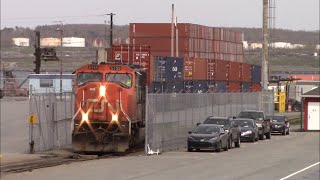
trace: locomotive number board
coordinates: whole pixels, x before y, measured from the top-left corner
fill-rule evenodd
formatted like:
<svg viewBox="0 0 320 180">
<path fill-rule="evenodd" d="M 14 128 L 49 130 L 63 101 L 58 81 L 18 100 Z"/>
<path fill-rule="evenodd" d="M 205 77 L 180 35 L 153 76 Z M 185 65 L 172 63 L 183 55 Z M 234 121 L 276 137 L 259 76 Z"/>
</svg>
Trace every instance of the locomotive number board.
<svg viewBox="0 0 320 180">
<path fill-rule="evenodd" d="M 119 71 L 121 70 L 121 66 L 110 66 L 110 70 Z"/>
<path fill-rule="evenodd" d="M 93 70 L 98 70 L 99 68 L 99 66 L 97 65 L 90 65 L 89 64 L 88 69 Z"/>
</svg>

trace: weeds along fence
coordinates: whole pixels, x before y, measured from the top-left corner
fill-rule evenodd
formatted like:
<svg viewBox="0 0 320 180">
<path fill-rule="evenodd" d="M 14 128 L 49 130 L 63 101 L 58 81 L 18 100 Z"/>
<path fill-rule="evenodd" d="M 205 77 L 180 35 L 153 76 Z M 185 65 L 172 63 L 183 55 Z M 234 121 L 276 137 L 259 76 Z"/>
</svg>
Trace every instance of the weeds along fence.
<svg viewBox="0 0 320 180">
<path fill-rule="evenodd" d="M 29 102 L 29 114 L 33 119 L 29 125 L 29 132 L 30 152 L 33 152 L 47 150 L 64 147 L 71 145 L 71 119 L 74 114 L 74 92 L 52 93 L 33 94 L 31 91 Z"/>
<path fill-rule="evenodd" d="M 209 116 L 219 116 L 217 117 L 227 116 L 231 117 L 236 115 L 243 110 L 262 110 L 268 115 L 273 115 L 274 111 L 273 92 L 251 92 L 249 93 L 227 93 L 187 94 L 148 94 L 147 98 L 146 117 L 146 127 L 145 146 L 146 152 L 149 150 L 157 151 L 158 148 L 161 151 L 177 150 L 186 147 L 188 131 L 192 130 L 196 125 L 197 123 L 201 123 Z"/>
</svg>

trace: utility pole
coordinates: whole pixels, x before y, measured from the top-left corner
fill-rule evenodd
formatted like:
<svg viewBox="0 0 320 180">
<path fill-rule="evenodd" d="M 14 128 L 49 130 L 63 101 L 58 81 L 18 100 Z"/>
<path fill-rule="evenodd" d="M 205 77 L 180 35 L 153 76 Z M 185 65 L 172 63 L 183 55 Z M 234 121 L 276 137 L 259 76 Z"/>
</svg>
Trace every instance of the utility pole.
<svg viewBox="0 0 320 180">
<path fill-rule="evenodd" d="M 109 42 L 111 48 L 113 44 L 113 16 L 117 14 L 111 13 L 109 14 L 105 14 L 110 16 L 110 44 Z"/>
<path fill-rule="evenodd" d="M 62 44 L 63 36 L 62 21 L 60 21 L 60 28 L 57 28 L 57 31 L 60 32 L 60 100 L 62 97 L 62 76 L 63 70 L 62 55 L 62 48 L 63 42 Z"/>
<path fill-rule="evenodd" d="M 269 36 L 268 29 L 268 10 L 269 6 L 268 4 L 268 0 L 263 0 L 263 44 L 262 63 L 262 89 L 266 91 L 268 90 L 269 71 L 269 60 L 268 43 Z"/>
<path fill-rule="evenodd" d="M 175 23 L 176 37 L 176 57 L 179 57 L 179 40 L 178 29 L 178 25 L 177 22 L 178 24 L 177 20 L 178 21 L 176 16 Z"/>
<path fill-rule="evenodd" d="M 107 43 L 107 21 L 106 20 L 104 21 L 105 25 L 105 47 Z"/>
<path fill-rule="evenodd" d="M 172 13 L 171 28 L 171 57 L 175 56 L 174 55 L 174 4 L 172 4 Z"/>
<path fill-rule="evenodd" d="M 35 51 L 34 56 L 35 54 L 35 59 L 34 64 L 35 62 L 35 67 L 34 71 L 36 74 L 40 74 L 41 60 L 41 55 L 40 40 L 40 31 L 35 31 L 36 35 L 36 42 L 34 48 L 35 46 Z"/>
</svg>

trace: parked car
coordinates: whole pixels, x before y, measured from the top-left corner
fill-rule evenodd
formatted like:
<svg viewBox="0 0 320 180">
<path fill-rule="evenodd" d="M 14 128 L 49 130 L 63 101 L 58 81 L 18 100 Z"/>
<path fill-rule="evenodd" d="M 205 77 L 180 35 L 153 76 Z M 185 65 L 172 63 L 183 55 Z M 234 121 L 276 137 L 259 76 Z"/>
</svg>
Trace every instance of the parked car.
<svg viewBox="0 0 320 180">
<path fill-rule="evenodd" d="M 231 119 L 228 117 L 216 117 L 210 116 L 202 123 L 205 124 L 214 124 L 223 126 L 223 127 L 225 131 L 228 135 L 229 139 L 228 141 L 228 145 L 229 149 L 233 147 L 233 143 L 235 147 L 240 147 L 241 142 L 240 138 L 241 134 L 241 130 L 239 126 L 234 124 L 233 119 Z"/>
<path fill-rule="evenodd" d="M 283 115 L 278 115 L 280 116 L 268 116 L 272 121 L 273 125 L 272 123 L 272 132 L 275 133 L 282 133 L 282 135 L 289 135 L 290 131 L 290 123 L 288 121 L 287 117 Z"/>
<path fill-rule="evenodd" d="M 258 127 L 255 122 L 255 121 L 251 119 L 239 118 L 238 118 L 233 120 L 235 125 L 239 126 L 241 129 L 241 141 L 249 141 L 251 142 L 258 141 L 259 137 L 259 132 Z"/>
<path fill-rule="evenodd" d="M 228 149 L 228 135 L 220 125 L 204 124 L 199 124 L 194 130 L 189 132 L 189 135 L 187 143 L 189 145 L 187 146 L 189 152 L 193 151 L 193 149 L 199 150 L 204 149 L 214 150 L 218 152 L 220 152 L 223 148 L 226 152 Z"/>
<path fill-rule="evenodd" d="M 237 118 L 242 118 L 253 119 L 258 127 L 259 131 L 259 139 L 261 140 L 265 139 L 264 138 L 265 135 L 267 139 L 271 139 L 272 122 L 267 118 L 266 117 L 263 111 L 248 110 L 240 112 Z"/>
</svg>

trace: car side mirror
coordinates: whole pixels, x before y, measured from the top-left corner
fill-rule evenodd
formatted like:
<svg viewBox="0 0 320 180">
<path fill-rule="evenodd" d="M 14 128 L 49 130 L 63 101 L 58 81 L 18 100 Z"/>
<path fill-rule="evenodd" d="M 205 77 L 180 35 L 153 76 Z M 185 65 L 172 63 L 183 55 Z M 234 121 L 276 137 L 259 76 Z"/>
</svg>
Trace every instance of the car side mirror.
<svg viewBox="0 0 320 180">
<path fill-rule="evenodd" d="M 189 131 L 188 134 L 192 134 L 192 131 Z"/>
<path fill-rule="evenodd" d="M 201 124 L 201 123 L 197 123 L 196 126 L 202 125 Z"/>
</svg>

